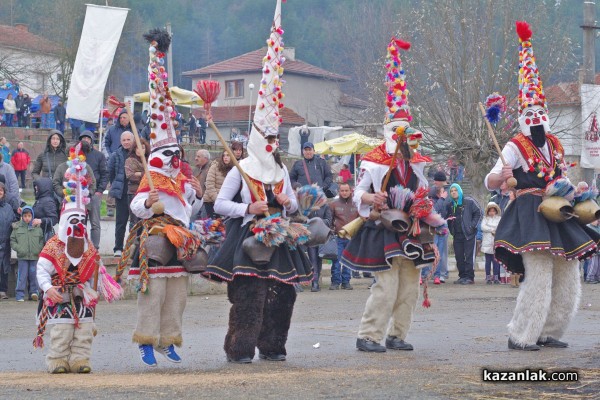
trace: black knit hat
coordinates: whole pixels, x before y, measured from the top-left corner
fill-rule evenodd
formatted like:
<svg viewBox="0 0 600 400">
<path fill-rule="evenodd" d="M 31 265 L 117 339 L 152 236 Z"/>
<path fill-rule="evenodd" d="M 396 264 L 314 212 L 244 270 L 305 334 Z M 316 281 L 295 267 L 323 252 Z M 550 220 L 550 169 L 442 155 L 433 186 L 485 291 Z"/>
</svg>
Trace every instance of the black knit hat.
<svg viewBox="0 0 600 400">
<path fill-rule="evenodd" d="M 446 174 L 442 171 L 437 171 L 434 175 L 434 181 L 441 182 L 446 182 L 447 180 Z"/>
</svg>

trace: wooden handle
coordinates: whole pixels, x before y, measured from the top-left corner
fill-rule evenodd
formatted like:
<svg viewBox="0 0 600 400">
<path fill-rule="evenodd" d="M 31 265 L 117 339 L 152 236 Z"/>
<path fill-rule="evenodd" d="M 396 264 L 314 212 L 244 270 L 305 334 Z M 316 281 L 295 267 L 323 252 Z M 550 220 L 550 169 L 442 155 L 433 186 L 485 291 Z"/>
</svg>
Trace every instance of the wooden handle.
<svg viewBox="0 0 600 400">
<path fill-rule="evenodd" d="M 503 155 L 499 145 L 496 138 L 494 131 L 489 121 L 486 116 L 485 108 L 481 102 L 479 102 L 479 107 L 481 111 L 488 129 L 489 134 L 493 142 L 501 160 L 503 165 L 507 167 L 507 163 Z M 517 180 L 513 177 L 509 177 L 506 182 L 508 186 L 512 188 L 517 186 Z"/>
<path fill-rule="evenodd" d="M 136 144 L 139 149 L 142 150 L 142 146 L 138 132 L 132 115 L 127 104 L 125 104 L 125 108 L 130 121 L 130 123 Z M 150 190 L 154 190 L 153 182 L 147 165 L 147 161 L 145 157 L 145 152 L 142 151 L 141 158 L 145 173 L 147 177 Z"/>
<path fill-rule="evenodd" d="M 251 183 L 249 178 L 245 172 L 244 172 L 232 151 L 218 129 L 212 120 L 213 119 L 209 119 L 209 126 L 214 130 L 222 144 L 225 150 L 229 155 L 235 167 L 237 168 L 248 187 L 255 199 L 261 199 L 258 193 L 254 187 Z M 267 210 L 264 214 L 268 217 L 270 214 Z"/>
</svg>

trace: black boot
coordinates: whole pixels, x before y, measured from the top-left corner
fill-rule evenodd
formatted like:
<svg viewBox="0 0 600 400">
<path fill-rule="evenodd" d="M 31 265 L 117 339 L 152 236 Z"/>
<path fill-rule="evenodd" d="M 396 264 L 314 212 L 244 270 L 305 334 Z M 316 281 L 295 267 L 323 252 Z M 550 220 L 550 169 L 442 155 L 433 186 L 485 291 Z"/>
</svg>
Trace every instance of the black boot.
<svg viewBox="0 0 600 400">
<path fill-rule="evenodd" d="M 386 352 L 386 348 L 378 343 L 375 342 L 369 339 L 364 339 L 358 338 L 356 344 L 357 349 L 361 351 L 372 352 Z"/>
<path fill-rule="evenodd" d="M 557 340 L 550 337 L 547 337 L 545 341 L 538 340 L 536 344 L 537 345 L 542 347 L 555 348 L 566 348 L 568 347 L 568 343 Z"/>
<path fill-rule="evenodd" d="M 508 348 L 514 350 L 533 351 L 537 351 L 541 348 L 537 345 L 521 345 L 514 343 L 509 337 L 508 344 Z"/>
<path fill-rule="evenodd" d="M 392 336 L 388 336 L 386 339 L 386 348 L 390 349 L 399 350 L 405 350 L 409 351 L 413 350 L 413 346 L 411 344 L 407 343 L 403 340 L 399 339 L 398 337 Z"/>
</svg>

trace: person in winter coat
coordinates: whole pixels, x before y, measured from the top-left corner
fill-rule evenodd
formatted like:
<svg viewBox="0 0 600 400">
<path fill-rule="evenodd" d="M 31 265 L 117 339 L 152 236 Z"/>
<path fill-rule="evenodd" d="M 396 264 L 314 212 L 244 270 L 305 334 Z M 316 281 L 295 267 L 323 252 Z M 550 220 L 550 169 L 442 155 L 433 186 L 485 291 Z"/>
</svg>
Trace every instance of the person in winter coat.
<svg viewBox="0 0 600 400">
<path fill-rule="evenodd" d="M 15 193 L 11 193 L 8 189 L 6 191 L 5 201 L 12 207 L 14 214 L 20 215 L 21 211 L 21 208 L 27 204 L 23 202 L 18 191 Z M 6 189 L 8 187 L 6 184 L 6 179 L 4 175 L 0 173 L 0 182 L 4 184 Z"/>
<path fill-rule="evenodd" d="M 21 188 L 25 189 L 26 179 L 26 173 L 30 163 L 31 159 L 29 153 L 24 148 L 23 142 L 19 142 L 16 149 L 13 152 L 11 159 L 11 163 L 15 171 L 16 177 L 21 180 Z"/>
<path fill-rule="evenodd" d="M 57 130 L 52 130 L 49 135 L 47 140 L 46 147 L 43 153 L 39 154 L 32 170 L 32 176 L 34 180 L 40 177 L 47 177 L 51 179 L 54 177 L 54 172 L 59 165 L 67 161 L 66 146 L 66 142 L 61 132 Z"/>
<path fill-rule="evenodd" d="M 486 284 L 500 284 L 500 265 L 494 256 L 494 239 L 497 227 L 501 218 L 501 211 L 499 205 L 491 201 L 486 207 L 484 216 L 481 224 L 481 228 L 483 235 L 481 250 L 485 255 Z M 493 276 L 491 269 L 493 263 Z"/>
<path fill-rule="evenodd" d="M 121 137 L 122 133 L 126 131 L 131 132 L 131 126 L 128 115 L 126 110 L 122 110 L 119 115 L 118 121 L 106 131 L 106 134 L 102 148 L 102 150 L 105 155 L 107 159 L 118 149 L 121 144 Z"/>
<path fill-rule="evenodd" d="M 57 105 L 54 110 L 54 115 L 56 127 L 57 131 L 58 129 L 64 136 L 66 117 L 66 109 L 63 105 L 63 102 L 59 100 Z"/>
<path fill-rule="evenodd" d="M 13 166 L 5 161 L 2 153 L 0 153 L 0 173 L 5 177 L 5 181 L 7 193 L 16 196 L 18 199 L 19 195 L 19 187 L 18 182 Z"/>
<path fill-rule="evenodd" d="M 36 270 L 37 261 L 40 253 L 44 245 L 44 239 L 43 232 L 40 226 L 33 226 L 34 213 L 31 207 L 27 206 L 22 209 L 22 220 L 14 223 L 12 233 L 10 239 L 11 249 L 17 253 L 18 265 L 18 273 L 16 291 L 16 300 L 20 302 L 24 301 L 25 291 L 29 283 L 28 295 L 30 300 L 38 301 Z"/>
<path fill-rule="evenodd" d="M 13 121 L 14 117 L 17 112 L 17 109 L 15 101 L 13 98 L 13 95 L 9 93 L 6 99 L 4 100 L 3 105 L 5 112 L 4 111 L 5 122 L 7 127 L 12 127 L 13 125 Z"/>
<path fill-rule="evenodd" d="M 320 286 L 319 282 L 322 268 L 322 259 L 319 255 L 319 246 L 307 247 L 307 252 L 313 271 L 313 279 L 311 288 L 311 292 L 320 292 Z M 320 209 L 311 212 L 308 216 L 309 220 L 311 218 L 317 217 L 321 218 L 326 225 L 330 228 L 332 227 L 333 219 L 333 215 L 331 209 L 328 204 L 324 204 Z M 351 290 L 353 289 L 349 282 L 344 285 L 343 289 Z M 297 288 L 301 288 L 298 284 Z"/>
<path fill-rule="evenodd" d="M 451 201 L 446 202 L 446 208 L 441 216 L 448 220 L 448 227 L 450 232 L 453 236 L 453 244 L 459 277 L 455 284 L 461 284 L 465 285 L 474 283 L 474 264 L 477 228 L 482 214 L 481 208 L 475 200 L 469 197 L 464 197 L 461 186 L 455 183 L 450 186 L 449 190 Z"/>
<path fill-rule="evenodd" d="M 103 193 L 107 187 L 109 179 L 107 161 L 104 154 L 94 148 L 94 133 L 88 130 L 84 130 L 80 135 L 82 150 L 86 156 L 86 165 L 91 169 L 96 180 L 96 187 L 94 193 L 90 192 L 90 196 L 91 200 L 89 206 L 89 213 L 88 217 L 91 227 L 91 241 L 98 250 L 99 248 L 101 236 L 100 215 L 101 204 Z"/>
<path fill-rule="evenodd" d="M 45 129 L 50 128 L 50 115 L 52 108 L 52 104 L 50 98 L 49 98 L 47 93 L 45 93 L 40 101 L 41 117 L 41 124 L 40 128 Z"/>
<path fill-rule="evenodd" d="M 144 175 L 145 169 L 141 157 L 142 153 L 147 161 L 150 154 L 150 145 L 144 138 L 139 138 L 143 148 L 140 149 L 135 141 L 133 143 L 128 156 L 125 162 L 125 175 L 128 183 L 127 188 L 128 203 L 130 204 L 137 192 L 141 180 Z M 138 222 L 139 218 L 132 213 L 130 215 L 130 228 Z"/>
<path fill-rule="evenodd" d="M 34 180 L 33 184 L 35 199 L 36 199 L 33 206 L 33 213 L 34 217 L 32 225 L 41 227 L 43 232 L 45 241 L 49 240 L 54 234 L 53 226 L 58 223 L 59 217 L 59 204 L 55 201 L 52 179 L 43 177 Z"/>
<path fill-rule="evenodd" d="M 206 189 L 203 198 L 205 210 L 208 217 L 211 217 L 214 213 L 214 203 L 225 178 L 229 171 L 233 166 L 233 164 L 228 153 L 224 151 L 220 159 L 212 163 L 209 169 L 206 180 Z"/>
<path fill-rule="evenodd" d="M 11 254 L 10 241 L 10 237 L 12 230 L 12 223 L 17 220 L 17 216 L 13 211 L 12 207 L 6 202 L 6 189 L 4 184 L 0 182 L 0 299 L 8 299 L 7 293 L 8 289 L 8 276 L 10 269 L 10 260 Z"/>
<path fill-rule="evenodd" d="M 28 94 L 24 94 L 23 99 L 18 105 L 17 115 L 18 117 L 20 127 L 29 127 L 29 121 L 30 111 L 32 104 L 30 96 Z"/>
<path fill-rule="evenodd" d="M 111 184 L 109 195 L 116 199 L 116 222 L 115 235 L 114 256 L 119 258 L 122 254 L 125 234 L 129 217 L 129 203 L 127 193 L 128 181 L 125 172 L 125 162 L 133 144 L 133 133 L 126 131 L 122 133 L 120 140 L 121 145 L 113 152 L 108 161 L 109 177 Z"/>
<path fill-rule="evenodd" d="M 295 187 L 313 184 L 317 184 L 321 189 L 326 190 L 332 185 L 332 175 L 330 167 L 326 161 L 315 155 L 314 146 L 311 142 L 306 142 L 303 147 L 303 159 L 295 162 L 290 173 L 291 184 Z"/>
<path fill-rule="evenodd" d="M 3 155 L 3 159 L 5 162 L 10 164 L 11 160 L 11 154 L 8 141 L 5 137 L 1 137 L 0 140 L 0 144 L 1 154 Z"/>
</svg>

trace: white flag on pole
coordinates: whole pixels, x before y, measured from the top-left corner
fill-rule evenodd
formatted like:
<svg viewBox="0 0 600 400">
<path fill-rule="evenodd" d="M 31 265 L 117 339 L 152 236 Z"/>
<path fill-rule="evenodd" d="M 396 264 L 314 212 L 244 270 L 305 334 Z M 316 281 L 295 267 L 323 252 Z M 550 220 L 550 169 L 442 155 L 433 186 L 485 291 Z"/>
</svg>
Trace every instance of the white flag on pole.
<svg viewBox="0 0 600 400">
<path fill-rule="evenodd" d="M 67 114 L 71 118 L 97 123 L 103 102 L 104 91 L 113 60 L 126 18 L 128 9 L 93 5 L 88 4 L 78 50 L 71 78 L 71 82 L 68 94 Z"/>
</svg>

